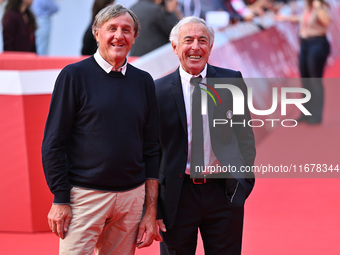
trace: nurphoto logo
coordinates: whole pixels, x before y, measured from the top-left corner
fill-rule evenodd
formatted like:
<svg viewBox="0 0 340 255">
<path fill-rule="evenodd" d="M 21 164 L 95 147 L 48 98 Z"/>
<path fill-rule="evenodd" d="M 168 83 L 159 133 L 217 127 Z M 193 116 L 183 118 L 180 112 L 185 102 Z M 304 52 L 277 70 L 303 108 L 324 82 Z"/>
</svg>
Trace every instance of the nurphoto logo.
<svg viewBox="0 0 340 255">
<path fill-rule="evenodd" d="M 216 107 L 218 105 L 215 96 L 222 107 L 223 102 L 220 96 L 222 89 L 228 90 L 232 97 L 232 109 L 229 109 L 226 114 L 226 118 L 222 119 L 213 119 L 213 126 L 229 124 L 230 126 L 239 125 L 255 127 L 262 127 L 266 123 L 270 124 L 273 128 L 275 122 L 280 122 L 283 127 L 294 127 L 299 123 L 294 119 L 281 119 L 274 118 L 262 119 L 256 119 L 244 120 L 240 122 L 233 122 L 232 116 L 245 114 L 245 105 L 247 105 L 251 113 L 258 116 L 269 116 L 275 112 L 280 105 L 280 112 L 281 116 L 287 116 L 287 105 L 293 105 L 300 110 L 299 111 L 308 116 L 312 115 L 303 104 L 307 103 L 311 98 L 311 94 L 309 90 L 301 87 L 271 87 L 271 106 L 267 109 L 256 109 L 254 105 L 253 87 L 247 87 L 247 96 L 245 96 L 242 90 L 235 85 L 223 83 L 216 83 L 212 86 L 202 82 L 200 84 L 204 85 L 208 88 L 206 89 L 201 88 L 201 90 L 207 93 L 213 101 Z M 207 101 L 207 96 L 202 95 L 201 115 L 207 115 L 208 104 Z M 291 94 L 302 96 L 298 98 L 290 98 L 289 95 L 293 95 Z M 220 94 L 215 90 L 219 90 Z"/>
</svg>

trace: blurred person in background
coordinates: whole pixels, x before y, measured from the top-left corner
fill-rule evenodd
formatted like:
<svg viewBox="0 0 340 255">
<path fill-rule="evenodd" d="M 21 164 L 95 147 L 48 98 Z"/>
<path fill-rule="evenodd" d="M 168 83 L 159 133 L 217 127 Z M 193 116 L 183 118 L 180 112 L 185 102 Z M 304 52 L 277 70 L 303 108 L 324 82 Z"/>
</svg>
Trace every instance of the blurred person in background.
<svg viewBox="0 0 340 255">
<path fill-rule="evenodd" d="M 0 18 L 2 18 L 4 7 L 5 3 L 6 5 L 6 0 L 0 0 Z"/>
<path fill-rule="evenodd" d="M 0 19 L 2 19 L 3 14 L 5 5 L 7 4 L 7 0 L 0 0 Z"/>
<path fill-rule="evenodd" d="M 252 20 L 253 16 L 253 15 L 249 9 L 247 9 L 244 5 L 244 9 L 243 13 L 240 13 L 240 9 L 239 11 L 236 10 L 232 4 L 232 1 L 230 0 L 213 0 L 212 2 L 214 6 L 215 10 L 220 10 L 225 11 L 229 13 L 230 21 L 231 24 L 234 24 L 241 21 L 248 21 Z"/>
<path fill-rule="evenodd" d="M 169 35 L 172 28 L 181 18 L 181 14 L 178 9 L 178 5 L 177 0 L 140 0 L 130 8 L 136 14 L 140 21 L 141 25 L 141 29 L 139 35 L 136 39 L 135 44 L 132 46 L 130 54 L 132 56 L 141 56 L 166 44 L 169 42 Z"/>
<path fill-rule="evenodd" d="M 92 7 L 92 16 L 90 25 L 87 28 L 84 34 L 83 39 L 82 47 L 81 51 L 81 55 L 92 55 L 96 52 L 98 47 L 97 42 L 94 37 L 92 30 L 92 26 L 93 22 L 95 19 L 95 17 L 100 10 L 114 3 L 115 0 L 95 0 Z"/>
<path fill-rule="evenodd" d="M 219 0 L 179 0 L 180 5 L 184 16 L 193 16 L 200 17 L 205 19 L 207 12 L 219 10 L 226 11 L 230 14 L 235 24 L 238 21 L 247 21 L 252 20 L 253 16 L 262 15 L 267 9 L 271 9 L 272 3 L 274 0 Z M 281 1 L 287 1 L 283 0 Z"/>
<path fill-rule="evenodd" d="M 138 33 L 139 23 L 135 14 L 120 5 L 110 5 L 97 13 L 93 26 L 94 34 L 99 46 L 95 54 L 79 62 L 66 66 L 57 77 L 53 92 L 42 145 L 42 161 L 47 184 L 55 197 L 48 216 L 49 227 L 60 239 L 59 254 L 94 254 L 101 255 L 118 254 L 131 255 L 135 253 L 135 249 L 149 246 L 155 240 L 161 241 L 156 224 L 159 159 L 158 126 L 158 116 L 154 82 L 150 74 L 135 67 L 127 62 L 127 55 Z M 145 209 L 143 215 L 143 204 Z"/>
<path fill-rule="evenodd" d="M 206 0 L 202 1 L 203 0 L 178 0 L 178 2 L 180 6 L 181 12 L 182 12 L 184 17 L 191 16 L 201 17 L 205 14 L 203 12 L 206 7 L 207 7 L 206 4 L 210 5 L 211 4 L 206 2 L 212 2 L 209 0 L 210 1 Z"/>
<path fill-rule="evenodd" d="M 50 40 L 51 22 L 51 16 L 57 12 L 58 12 L 59 8 L 55 1 L 53 0 L 34 0 L 32 6 L 32 10 L 35 15 L 37 23 L 37 29 L 35 33 L 36 41 L 37 54 L 40 55 L 48 55 L 49 45 Z"/>
<path fill-rule="evenodd" d="M 214 5 L 216 10 L 223 10 L 228 12 L 230 16 L 230 20 L 232 24 L 236 23 L 239 21 L 251 21 L 255 18 L 254 17 L 263 15 L 265 11 L 268 7 L 272 5 L 271 1 L 269 0 L 250 0 L 246 1 L 242 0 L 213 0 L 212 2 Z"/>
<path fill-rule="evenodd" d="M 3 51 L 11 51 L 32 52 L 36 53 L 35 32 L 37 26 L 35 17 L 30 8 L 32 4 L 33 0 L 9 0 L 7 2 L 2 20 L 3 46 Z"/>
<path fill-rule="evenodd" d="M 214 11 L 214 7 L 212 1 L 210 0 L 200 0 L 201 12 L 200 17 L 204 19 L 205 19 L 206 15 L 206 13 L 210 11 Z M 192 15 L 187 15 L 190 16 Z"/>
<path fill-rule="evenodd" d="M 322 121 L 322 116 L 324 100 L 324 88 L 322 83 L 322 79 L 324 71 L 330 51 L 330 44 L 326 35 L 331 22 L 330 6 L 325 0 L 306 0 L 302 15 L 293 15 L 289 16 L 277 15 L 277 21 L 284 21 L 299 22 L 299 35 L 300 41 L 299 64 L 299 69 L 302 80 L 303 87 L 311 92 L 311 100 L 305 103 L 305 107 L 313 115 L 309 116 L 303 115 L 299 118 L 299 121 L 305 121 L 309 124 L 320 124 Z M 303 79 L 305 78 L 312 78 L 310 79 Z"/>
</svg>

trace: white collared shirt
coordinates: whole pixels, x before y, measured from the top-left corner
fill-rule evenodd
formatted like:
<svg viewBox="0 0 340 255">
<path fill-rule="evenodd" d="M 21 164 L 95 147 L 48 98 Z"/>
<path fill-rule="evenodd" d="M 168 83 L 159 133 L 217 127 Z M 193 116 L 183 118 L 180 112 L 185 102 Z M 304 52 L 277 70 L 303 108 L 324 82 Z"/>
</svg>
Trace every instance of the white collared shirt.
<svg viewBox="0 0 340 255">
<path fill-rule="evenodd" d="M 94 55 L 94 57 L 99 66 L 107 73 L 110 73 L 114 67 L 110 64 L 100 55 L 99 50 L 98 48 L 96 52 Z M 121 72 L 124 76 L 125 75 L 127 68 L 127 60 L 125 60 L 124 65 L 119 68 L 121 68 Z"/>
<path fill-rule="evenodd" d="M 190 83 L 190 79 L 194 76 L 192 75 L 186 72 L 180 65 L 179 69 L 179 73 L 181 78 L 182 88 L 185 106 L 187 119 L 188 144 L 188 157 L 187 161 L 186 174 L 190 174 L 190 166 L 191 144 L 192 137 L 191 116 L 191 98 L 194 88 Z M 202 116 L 203 120 L 203 126 L 204 148 L 204 161 L 206 166 L 214 165 L 215 166 L 220 164 L 216 158 L 211 146 L 210 132 L 209 127 L 209 121 L 208 114 Z M 202 75 L 203 83 L 207 82 L 206 81 L 207 71 L 207 65 L 206 64 L 203 70 L 200 74 L 194 75 L 196 76 Z M 202 100 L 207 100 L 207 93 L 201 91 L 202 95 Z M 200 87 L 207 89 L 203 84 L 200 84 Z"/>
</svg>

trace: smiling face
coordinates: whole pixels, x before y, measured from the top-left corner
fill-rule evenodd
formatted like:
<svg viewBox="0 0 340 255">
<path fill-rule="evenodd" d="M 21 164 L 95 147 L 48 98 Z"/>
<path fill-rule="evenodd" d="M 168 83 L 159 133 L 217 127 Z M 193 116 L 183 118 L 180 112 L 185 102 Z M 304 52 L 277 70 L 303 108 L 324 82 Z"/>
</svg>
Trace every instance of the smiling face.
<svg viewBox="0 0 340 255">
<path fill-rule="evenodd" d="M 172 43 L 173 50 L 178 57 L 181 63 L 182 68 L 188 73 L 194 75 L 198 75 L 204 68 L 209 58 L 211 50 L 213 45 L 209 43 L 210 41 L 208 29 L 204 25 L 200 23 L 188 23 L 181 26 L 179 31 L 179 35 L 178 44 Z"/>
<path fill-rule="evenodd" d="M 103 24 L 99 29 L 95 29 L 94 33 L 97 41 L 99 45 L 99 51 L 102 57 L 109 63 L 116 68 L 120 67 L 124 64 L 126 57 L 132 46 L 135 40 L 134 21 L 129 13 L 125 13 L 116 17 L 112 18 Z"/>
</svg>

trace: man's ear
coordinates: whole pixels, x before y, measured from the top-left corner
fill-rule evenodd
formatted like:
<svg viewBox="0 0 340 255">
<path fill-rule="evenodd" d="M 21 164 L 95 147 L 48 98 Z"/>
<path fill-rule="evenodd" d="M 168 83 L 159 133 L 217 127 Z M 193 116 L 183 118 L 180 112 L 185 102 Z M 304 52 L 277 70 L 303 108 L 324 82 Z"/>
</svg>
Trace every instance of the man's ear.
<svg viewBox="0 0 340 255">
<path fill-rule="evenodd" d="M 98 39 L 98 35 L 99 31 L 100 30 L 96 29 L 94 31 L 94 37 L 98 45 L 98 42 L 99 44 L 97 37 Z"/>
<path fill-rule="evenodd" d="M 172 42 L 171 41 L 172 48 L 175 54 L 177 55 L 177 45 Z"/>
</svg>

